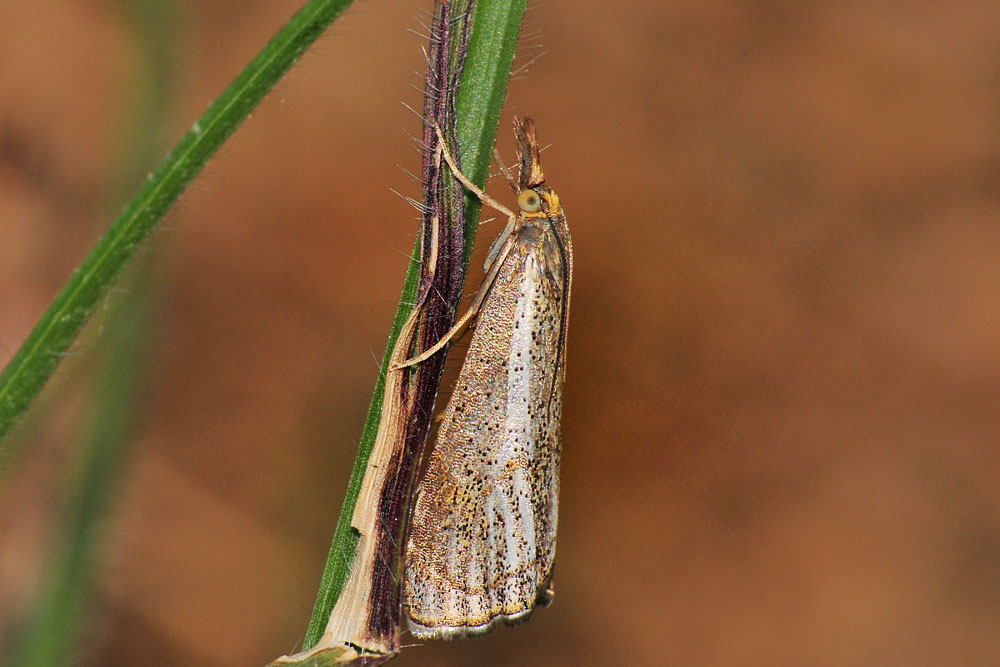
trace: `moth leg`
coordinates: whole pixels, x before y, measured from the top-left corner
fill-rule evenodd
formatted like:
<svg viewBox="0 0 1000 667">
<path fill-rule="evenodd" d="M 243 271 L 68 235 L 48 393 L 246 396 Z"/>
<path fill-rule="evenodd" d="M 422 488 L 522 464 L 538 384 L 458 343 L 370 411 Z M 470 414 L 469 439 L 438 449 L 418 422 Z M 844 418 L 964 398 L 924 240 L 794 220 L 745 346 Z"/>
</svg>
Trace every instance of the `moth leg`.
<svg viewBox="0 0 1000 667">
<path fill-rule="evenodd" d="M 390 370 L 398 370 L 424 361 L 440 350 L 465 327 L 478 312 L 495 279 L 500 267 L 510 248 L 509 240 L 517 222 L 517 215 L 481 190 L 461 172 L 447 147 L 445 139 L 439 125 L 434 124 L 439 143 L 437 149 L 450 168 L 455 178 L 484 203 L 506 215 L 508 219 L 505 228 L 491 246 L 484 268 L 487 274 L 482 285 L 469 309 L 442 338 L 424 352 L 402 362 L 391 364 Z M 500 162 L 501 168 L 510 182 L 514 184 L 505 165 Z"/>
<path fill-rule="evenodd" d="M 485 204 L 499 211 L 509 218 L 516 218 L 516 214 L 512 211 L 498 202 L 469 180 L 460 170 L 448 149 L 442 132 L 439 125 L 435 124 L 435 130 L 437 134 L 442 155 L 449 166 L 455 178 L 461 182 L 466 188 L 474 194 Z"/>
<path fill-rule="evenodd" d="M 424 361 L 443 348 L 453 337 L 459 333 L 478 312 L 490 290 L 502 264 L 510 250 L 510 244 L 506 243 L 499 251 L 469 309 L 441 339 L 422 353 L 404 361 L 390 365 L 390 370 L 398 370 Z"/>
<path fill-rule="evenodd" d="M 488 273 L 490 269 L 495 263 L 500 250 L 503 248 L 511 234 L 515 228 L 517 219 L 513 217 L 510 217 L 503 231 L 496 238 L 491 245 L 483 266 L 484 272 Z"/>
<path fill-rule="evenodd" d="M 488 272 L 490 267 L 495 263 L 497 256 L 515 227 L 517 220 L 517 214 L 504 206 L 488 195 L 469 180 L 459 169 L 453 157 L 448 150 L 444 137 L 439 125 L 435 124 L 435 129 L 439 142 L 437 149 L 444 158 L 455 177 L 460 182 L 483 202 L 507 216 L 508 220 L 505 227 L 492 244 L 484 264 L 484 271 Z M 503 174 L 516 194 L 520 192 L 517 182 L 512 176 L 509 170 L 502 160 L 498 152 L 494 149 L 494 156 Z"/>
<path fill-rule="evenodd" d="M 398 370 L 423 362 L 444 347 L 472 318 L 478 311 L 477 307 L 470 309 L 463 317 L 458 320 L 451 330 L 450 330 L 435 344 L 420 354 L 401 362 L 391 365 L 390 370 Z"/>
</svg>

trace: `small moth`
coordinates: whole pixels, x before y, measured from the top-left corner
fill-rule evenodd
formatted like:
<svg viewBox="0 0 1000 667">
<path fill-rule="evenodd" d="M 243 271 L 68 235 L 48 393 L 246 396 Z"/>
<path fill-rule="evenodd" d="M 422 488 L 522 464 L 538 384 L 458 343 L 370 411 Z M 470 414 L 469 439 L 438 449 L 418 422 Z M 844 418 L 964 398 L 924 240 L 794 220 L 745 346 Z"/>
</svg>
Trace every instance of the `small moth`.
<svg viewBox="0 0 1000 667">
<path fill-rule="evenodd" d="M 403 605 L 414 637 L 452 639 L 485 634 L 501 621 L 510 625 L 526 619 L 536 605 L 549 603 L 553 596 L 552 581 L 557 519 L 561 441 L 561 397 L 565 374 L 565 351 L 572 270 L 571 238 L 558 196 L 545 183 L 533 121 L 514 118 L 519 172 L 516 180 L 500 165 L 517 196 L 518 212 L 508 210 L 476 187 L 460 171 L 445 148 L 441 152 L 458 180 L 485 202 L 509 216 L 507 226 L 492 246 L 484 268 L 486 276 L 470 310 L 438 344 L 400 366 L 420 362 L 441 348 L 473 315 L 479 314 L 476 328 L 416 496 L 405 554 Z"/>
</svg>

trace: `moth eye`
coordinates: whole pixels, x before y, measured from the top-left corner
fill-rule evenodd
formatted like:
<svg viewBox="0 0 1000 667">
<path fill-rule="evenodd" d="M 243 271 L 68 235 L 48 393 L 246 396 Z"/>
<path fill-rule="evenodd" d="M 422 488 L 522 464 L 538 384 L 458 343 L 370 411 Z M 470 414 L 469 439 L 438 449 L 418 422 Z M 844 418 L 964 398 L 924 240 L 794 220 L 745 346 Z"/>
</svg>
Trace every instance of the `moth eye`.
<svg viewBox="0 0 1000 667">
<path fill-rule="evenodd" d="M 538 194 L 532 190 L 525 190 L 518 195 L 518 205 L 521 210 L 527 212 L 533 212 L 538 210 L 541 205 L 541 200 Z"/>
</svg>

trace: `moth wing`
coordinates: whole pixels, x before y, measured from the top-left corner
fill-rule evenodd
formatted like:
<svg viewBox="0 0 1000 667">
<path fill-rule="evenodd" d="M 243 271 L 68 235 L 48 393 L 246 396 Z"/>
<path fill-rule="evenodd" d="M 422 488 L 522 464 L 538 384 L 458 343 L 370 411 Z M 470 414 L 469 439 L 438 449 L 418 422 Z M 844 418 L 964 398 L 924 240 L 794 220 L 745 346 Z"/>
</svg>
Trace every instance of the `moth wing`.
<svg viewBox="0 0 1000 667">
<path fill-rule="evenodd" d="M 497 621 L 513 623 L 525 618 L 536 604 L 549 602 L 556 529 L 559 475 L 562 356 L 557 353 L 563 340 L 562 271 L 554 275 L 538 245 L 513 240 L 513 246 L 480 310 L 476 328 L 417 495 L 406 552 L 405 603 L 412 633 L 419 637 L 460 637 L 488 632 Z"/>
</svg>

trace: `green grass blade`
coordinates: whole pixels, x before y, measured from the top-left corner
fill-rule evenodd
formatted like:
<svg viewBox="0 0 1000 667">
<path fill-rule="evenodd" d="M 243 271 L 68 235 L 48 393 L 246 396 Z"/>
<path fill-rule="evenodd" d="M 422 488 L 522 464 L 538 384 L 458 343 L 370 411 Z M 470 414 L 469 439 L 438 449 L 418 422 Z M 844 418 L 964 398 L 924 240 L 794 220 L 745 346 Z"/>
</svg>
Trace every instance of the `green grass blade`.
<svg viewBox="0 0 1000 667">
<path fill-rule="evenodd" d="M 352 0 L 310 0 L 278 33 L 237 77 L 185 135 L 78 268 L 48 309 L 0 376 L 0 439 L 6 434 L 39 391 L 136 249 L 209 159 L 282 76 L 349 4 Z"/>
<path fill-rule="evenodd" d="M 525 0 L 478 0 L 475 5 L 468 52 L 456 99 L 457 131 L 463 169 L 482 187 L 488 174 L 492 150 L 509 80 L 511 66 L 525 6 Z M 415 258 L 409 265 L 400 299 L 400 305 L 395 315 L 356 459 L 302 649 L 307 650 L 319 641 L 353 563 L 358 537 L 351 523 L 361 485 L 378 429 L 381 416 L 385 371 L 400 331 L 411 311 L 415 300 L 420 267 Z M 466 206 L 467 263 L 476 230 L 480 203 L 475 197 L 467 197 Z"/>
<path fill-rule="evenodd" d="M 13 666 L 30 667 L 67 663 L 66 657 L 75 653 L 81 632 L 85 629 L 89 615 L 105 520 L 129 456 L 147 349 L 149 313 L 155 309 L 155 296 L 149 293 L 155 277 L 150 255 L 145 255 L 130 266 L 123 278 L 127 298 L 119 297 L 104 324 L 107 333 L 102 337 L 93 382 L 97 388 L 88 395 L 87 422 L 77 429 L 82 436 L 60 523 L 33 606 L 15 641 Z M 173 0 L 138 0 L 126 8 L 143 70 L 131 88 L 138 94 L 132 105 L 120 182 L 111 188 L 115 201 L 126 182 L 136 182 L 161 153 L 170 85 L 171 56 L 175 33 Z"/>
</svg>

